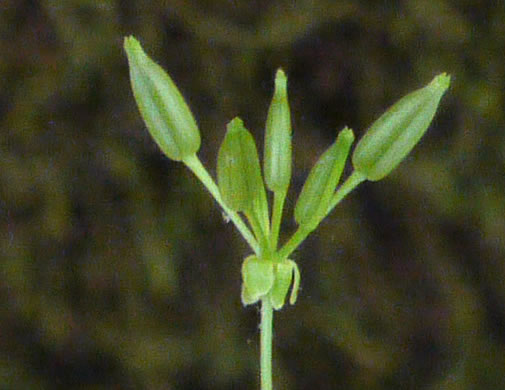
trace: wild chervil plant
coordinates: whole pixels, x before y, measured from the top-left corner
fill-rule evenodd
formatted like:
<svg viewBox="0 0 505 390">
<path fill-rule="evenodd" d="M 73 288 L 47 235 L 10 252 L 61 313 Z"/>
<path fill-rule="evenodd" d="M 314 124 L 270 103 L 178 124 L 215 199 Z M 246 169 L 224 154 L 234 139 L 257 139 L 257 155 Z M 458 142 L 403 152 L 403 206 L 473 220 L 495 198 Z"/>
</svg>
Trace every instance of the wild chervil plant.
<svg viewBox="0 0 505 390">
<path fill-rule="evenodd" d="M 357 145 L 352 155 L 353 172 L 337 189 L 354 137 L 353 131 L 346 127 L 338 135 L 335 142 L 323 153 L 310 172 L 295 205 L 294 216 L 298 228 L 288 241 L 279 248 L 278 241 L 284 203 L 291 177 L 291 124 L 287 93 L 287 78 L 282 70 L 277 70 L 274 95 L 267 116 L 262 177 L 259 159 L 254 139 L 239 118 L 233 119 L 227 126 L 227 132 L 218 153 L 217 166 L 217 186 L 196 155 L 201 143 L 198 126 L 184 99 L 167 73 L 147 56 L 135 37 L 126 37 L 124 47 L 128 57 L 132 89 L 141 114 L 151 135 L 162 151 L 170 159 L 184 163 L 201 181 L 237 228 L 254 252 L 243 261 L 241 298 L 244 305 L 261 302 L 260 348 L 261 390 L 272 390 L 272 331 L 273 309 L 281 309 L 291 286 L 290 305 L 296 302 L 300 281 L 300 274 L 297 264 L 288 257 L 348 193 L 365 180 L 376 181 L 385 177 L 405 158 L 426 131 L 434 116 L 441 98 L 450 85 L 450 77 L 444 73 L 437 76 L 426 86 L 403 97 L 374 122 Z M 273 207 L 270 215 L 265 186 L 273 195 Z"/>
</svg>

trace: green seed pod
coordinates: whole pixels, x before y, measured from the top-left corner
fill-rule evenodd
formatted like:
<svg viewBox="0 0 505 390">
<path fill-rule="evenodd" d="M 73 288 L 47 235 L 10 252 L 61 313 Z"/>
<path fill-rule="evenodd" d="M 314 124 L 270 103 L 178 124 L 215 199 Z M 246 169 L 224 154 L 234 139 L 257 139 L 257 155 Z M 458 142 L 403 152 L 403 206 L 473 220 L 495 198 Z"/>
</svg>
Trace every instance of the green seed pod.
<svg viewBox="0 0 505 390">
<path fill-rule="evenodd" d="M 271 302 L 274 309 L 278 310 L 282 308 L 284 304 L 285 298 L 292 283 L 294 273 L 294 282 L 291 293 L 290 300 L 290 304 L 294 304 L 296 301 L 300 280 L 300 276 L 297 264 L 289 259 L 274 265 L 274 273 L 275 279 L 270 294 Z"/>
<path fill-rule="evenodd" d="M 227 125 L 227 133 L 218 153 L 217 174 L 219 190 L 224 201 L 228 207 L 234 211 L 250 212 L 254 210 L 267 208 L 266 195 L 261 175 L 258 155 L 254 140 L 252 136 L 244 127 L 242 120 L 235 118 Z"/>
<path fill-rule="evenodd" d="M 353 153 L 352 160 L 355 170 L 365 175 L 368 180 L 375 181 L 380 180 L 391 172 L 406 156 L 416 144 L 426 131 L 434 116 L 442 96 L 448 88 L 450 83 L 450 76 L 443 73 L 434 78 L 428 85 L 405 96 L 388 109 L 380 118 L 373 123 L 364 136 L 359 142 Z"/>
<path fill-rule="evenodd" d="M 131 83 L 134 96 L 142 116 L 152 137 L 166 156 L 173 160 L 180 161 L 186 157 L 196 154 L 200 146 L 200 136 L 197 124 L 190 110 L 181 94 L 174 83 L 165 71 L 145 54 L 140 44 L 133 36 L 124 38 L 124 48 L 127 54 L 129 65 Z"/>
<path fill-rule="evenodd" d="M 273 262 L 261 260 L 253 254 L 245 259 L 242 265 L 242 301 L 244 305 L 252 304 L 255 303 L 268 293 L 272 288 L 274 281 L 274 266 Z"/>
<path fill-rule="evenodd" d="M 265 182 L 268 188 L 272 191 L 287 191 L 291 177 L 291 166 L 292 162 L 291 151 L 291 127 L 290 112 L 287 95 L 287 79 L 282 69 L 279 69 L 276 74 L 274 94 L 270 105 L 266 123 L 266 128 L 264 148 L 264 172 Z"/>
<path fill-rule="evenodd" d="M 294 214 L 296 222 L 300 225 L 308 229 L 313 230 L 327 214 L 329 205 L 342 173 L 351 145 L 354 140 L 354 135 L 351 129 L 345 127 L 339 134 L 336 141 L 323 154 L 312 169 L 303 187 L 295 206 Z"/>
</svg>

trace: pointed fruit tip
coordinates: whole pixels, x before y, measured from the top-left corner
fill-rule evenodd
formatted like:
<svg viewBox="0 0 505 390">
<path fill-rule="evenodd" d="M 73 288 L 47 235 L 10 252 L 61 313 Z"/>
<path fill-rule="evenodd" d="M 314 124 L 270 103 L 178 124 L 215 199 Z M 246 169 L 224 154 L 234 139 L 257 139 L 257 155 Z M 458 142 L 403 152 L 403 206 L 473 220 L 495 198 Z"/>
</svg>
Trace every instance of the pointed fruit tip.
<svg viewBox="0 0 505 390">
<path fill-rule="evenodd" d="M 450 84 L 451 76 L 444 72 L 436 76 L 431 83 L 432 85 L 444 90 L 448 89 L 448 88 Z"/>
<path fill-rule="evenodd" d="M 227 128 L 228 131 L 234 130 L 240 127 L 242 127 L 244 126 L 243 122 L 241 118 L 237 116 L 237 117 L 234 118 L 228 123 Z"/>
<path fill-rule="evenodd" d="M 350 141 L 351 142 L 353 142 L 355 137 L 352 129 L 346 126 L 343 130 L 340 131 L 339 136 L 340 137 L 344 137 Z"/>
<path fill-rule="evenodd" d="M 278 68 L 277 72 L 276 73 L 276 79 L 281 78 L 286 78 L 286 75 L 282 68 Z"/>
<path fill-rule="evenodd" d="M 287 83 L 287 79 L 286 75 L 282 69 L 283 68 L 279 68 L 277 71 L 275 79 L 275 86 L 276 94 L 280 92 L 280 93 L 284 94 L 286 93 Z"/>
<path fill-rule="evenodd" d="M 124 49 L 127 51 L 138 51 L 142 52 L 143 51 L 141 46 L 139 42 L 133 35 L 129 35 L 124 38 Z"/>
</svg>

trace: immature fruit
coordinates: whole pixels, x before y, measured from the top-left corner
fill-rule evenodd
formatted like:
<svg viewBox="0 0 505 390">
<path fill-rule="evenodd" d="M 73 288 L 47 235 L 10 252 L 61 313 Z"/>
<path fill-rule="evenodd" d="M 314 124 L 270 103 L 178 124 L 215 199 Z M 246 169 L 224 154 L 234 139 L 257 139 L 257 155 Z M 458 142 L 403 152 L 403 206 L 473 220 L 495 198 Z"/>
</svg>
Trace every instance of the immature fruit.
<svg viewBox="0 0 505 390">
<path fill-rule="evenodd" d="M 313 230 L 327 214 L 330 203 L 342 173 L 349 151 L 351 145 L 354 139 L 354 135 L 351 129 L 345 127 L 339 134 L 336 141 L 326 150 L 316 163 L 310 172 L 296 203 L 294 213 L 296 222 L 302 227 Z"/>
<path fill-rule="evenodd" d="M 196 154 L 200 146 L 200 134 L 195 120 L 187 104 L 174 83 L 166 72 L 146 55 L 140 44 L 133 36 L 124 38 L 124 48 L 127 54 L 129 64 L 130 76 L 133 93 L 141 114 L 152 137 L 166 156 L 173 160 L 180 161 L 185 158 Z"/>
<path fill-rule="evenodd" d="M 440 101 L 443 95 L 450 85 L 450 76 L 443 73 L 434 78 L 427 86 L 411 93 L 402 98 L 385 112 L 379 119 L 374 122 L 360 141 L 353 153 L 352 160 L 354 168 L 365 176 L 368 180 L 375 181 L 379 180 L 387 175 L 401 162 L 417 143 L 428 128 L 435 114 Z"/>
<path fill-rule="evenodd" d="M 242 120 L 235 118 L 228 125 L 225 137 L 218 153 L 217 173 L 219 190 L 224 201 L 228 207 L 234 211 L 252 212 L 257 210 L 261 213 L 267 213 L 267 204 L 265 191 L 261 174 L 258 155 L 254 140 L 252 136 L 244 127 Z"/>
<path fill-rule="evenodd" d="M 274 94 L 269 108 L 266 125 L 264 149 L 264 172 L 265 182 L 269 190 L 282 192 L 287 191 L 291 176 L 292 155 L 291 150 L 291 127 L 290 112 L 287 95 L 287 79 L 283 71 L 279 69 L 276 74 Z"/>
</svg>

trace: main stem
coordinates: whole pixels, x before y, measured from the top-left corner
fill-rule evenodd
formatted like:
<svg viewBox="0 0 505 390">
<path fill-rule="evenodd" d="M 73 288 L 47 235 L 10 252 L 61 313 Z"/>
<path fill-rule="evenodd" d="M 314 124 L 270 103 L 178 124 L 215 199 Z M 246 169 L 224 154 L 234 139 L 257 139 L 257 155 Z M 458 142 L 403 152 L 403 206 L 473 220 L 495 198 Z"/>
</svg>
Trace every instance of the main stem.
<svg viewBox="0 0 505 390">
<path fill-rule="evenodd" d="M 261 380 L 261 390 L 272 390 L 272 339 L 273 317 L 273 309 L 270 301 L 268 297 L 262 300 L 260 331 L 260 358 Z"/>
</svg>

